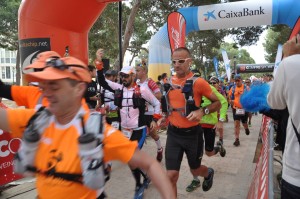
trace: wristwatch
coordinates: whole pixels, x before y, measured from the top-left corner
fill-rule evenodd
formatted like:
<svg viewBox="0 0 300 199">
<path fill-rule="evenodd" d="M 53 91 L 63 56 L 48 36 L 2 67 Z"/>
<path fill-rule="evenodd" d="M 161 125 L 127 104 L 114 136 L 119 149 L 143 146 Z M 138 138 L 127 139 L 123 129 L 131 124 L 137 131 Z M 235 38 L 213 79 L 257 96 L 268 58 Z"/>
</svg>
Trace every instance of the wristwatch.
<svg viewBox="0 0 300 199">
<path fill-rule="evenodd" d="M 209 109 L 208 108 L 204 108 L 204 114 L 207 115 L 210 113 Z"/>
</svg>

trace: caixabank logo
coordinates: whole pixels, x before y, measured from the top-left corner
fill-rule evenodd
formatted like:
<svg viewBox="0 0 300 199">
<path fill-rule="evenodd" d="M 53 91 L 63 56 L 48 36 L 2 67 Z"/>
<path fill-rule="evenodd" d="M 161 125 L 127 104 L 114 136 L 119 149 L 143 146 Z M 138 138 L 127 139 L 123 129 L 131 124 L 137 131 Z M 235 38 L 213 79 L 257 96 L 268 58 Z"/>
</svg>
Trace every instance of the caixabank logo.
<svg viewBox="0 0 300 199">
<path fill-rule="evenodd" d="M 259 9 L 257 9 L 241 8 L 243 9 L 239 11 L 225 10 L 226 9 L 221 10 L 218 12 L 217 13 L 218 18 L 223 19 L 236 18 L 252 16 L 264 15 L 266 14 L 265 9 L 263 9 L 260 5 Z M 203 14 L 204 16 L 204 21 L 208 21 L 212 19 L 217 20 L 217 18 L 215 15 L 215 10 L 211 11 L 207 11 L 207 13 Z"/>
</svg>

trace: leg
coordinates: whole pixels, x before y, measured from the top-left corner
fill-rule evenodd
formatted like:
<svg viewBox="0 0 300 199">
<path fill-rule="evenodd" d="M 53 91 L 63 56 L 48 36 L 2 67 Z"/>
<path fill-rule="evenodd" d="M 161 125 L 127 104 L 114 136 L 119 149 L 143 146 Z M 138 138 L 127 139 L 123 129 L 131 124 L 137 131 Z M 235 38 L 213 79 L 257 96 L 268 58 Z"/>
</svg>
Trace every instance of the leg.
<svg viewBox="0 0 300 199">
<path fill-rule="evenodd" d="M 157 161 L 161 162 L 161 161 L 163 157 L 163 150 L 160 139 L 159 135 L 157 134 L 157 130 L 155 129 L 153 129 L 149 131 L 149 134 L 154 141 L 155 141 L 157 148 L 157 155 L 156 157 Z"/>
<path fill-rule="evenodd" d="M 244 116 L 241 117 L 241 119 L 243 126 L 245 130 L 245 134 L 248 135 L 250 134 L 250 130 L 249 130 L 247 122 L 248 120 L 248 115 L 249 115 L 247 111 Z"/>
<path fill-rule="evenodd" d="M 281 194 L 281 198 L 284 199 L 298 199 L 300 195 L 300 187 L 298 187 L 287 182 L 283 179 L 282 178 Z"/>
<path fill-rule="evenodd" d="M 181 139 L 176 136 L 176 133 L 177 129 L 176 129 L 171 126 L 169 126 L 167 132 L 168 136 L 167 137 L 165 151 L 165 161 L 166 165 L 167 173 L 170 179 L 176 195 L 177 197 L 177 183 L 179 176 L 179 172 L 184 152 L 182 146 Z"/>
<path fill-rule="evenodd" d="M 205 154 L 210 157 L 211 156 L 212 156 L 218 153 L 219 152 L 218 148 L 214 147 L 215 139 L 215 129 L 211 128 L 201 128 L 203 129 L 205 145 Z M 197 141 L 199 142 L 202 140 Z"/>
</svg>

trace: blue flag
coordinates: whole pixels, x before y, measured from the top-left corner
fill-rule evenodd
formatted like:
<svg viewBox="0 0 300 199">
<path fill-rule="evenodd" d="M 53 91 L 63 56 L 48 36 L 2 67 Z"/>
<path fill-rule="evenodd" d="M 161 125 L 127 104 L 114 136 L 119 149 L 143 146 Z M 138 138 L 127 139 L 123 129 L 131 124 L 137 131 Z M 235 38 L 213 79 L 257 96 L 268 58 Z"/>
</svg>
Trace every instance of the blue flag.
<svg viewBox="0 0 300 199">
<path fill-rule="evenodd" d="M 218 63 L 219 65 L 217 58 L 215 57 L 214 56 L 213 61 L 216 74 L 217 77 L 220 78 L 220 76 L 218 72 Z"/>
</svg>

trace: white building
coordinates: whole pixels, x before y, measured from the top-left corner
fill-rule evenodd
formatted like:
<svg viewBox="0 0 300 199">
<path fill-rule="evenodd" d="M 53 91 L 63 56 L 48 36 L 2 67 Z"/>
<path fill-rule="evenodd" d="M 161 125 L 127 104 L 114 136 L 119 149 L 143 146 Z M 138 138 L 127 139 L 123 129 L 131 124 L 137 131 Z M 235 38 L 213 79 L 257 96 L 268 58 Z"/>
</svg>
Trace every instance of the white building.
<svg viewBox="0 0 300 199">
<path fill-rule="evenodd" d="M 10 50 L 0 48 L 0 75 L 1 73 L 0 79 L 4 82 L 8 84 L 14 84 L 16 81 L 16 61 L 17 51 L 8 51 Z"/>
</svg>

